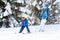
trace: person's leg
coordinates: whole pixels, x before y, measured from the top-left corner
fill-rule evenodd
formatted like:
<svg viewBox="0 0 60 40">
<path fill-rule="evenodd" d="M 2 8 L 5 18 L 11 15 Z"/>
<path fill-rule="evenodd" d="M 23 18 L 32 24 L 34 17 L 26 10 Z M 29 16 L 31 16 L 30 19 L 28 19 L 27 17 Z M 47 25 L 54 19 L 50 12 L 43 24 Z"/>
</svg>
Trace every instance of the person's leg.
<svg viewBox="0 0 60 40">
<path fill-rule="evenodd" d="M 25 27 L 22 26 L 19 33 L 21 33 Z"/>
<path fill-rule="evenodd" d="M 44 19 L 41 20 L 40 29 L 42 31 L 44 31 L 45 26 L 44 26 L 46 22 L 46 20 Z"/>
<path fill-rule="evenodd" d="M 30 31 L 27 25 L 26 29 L 27 28 L 28 33 L 30 33 Z"/>
</svg>

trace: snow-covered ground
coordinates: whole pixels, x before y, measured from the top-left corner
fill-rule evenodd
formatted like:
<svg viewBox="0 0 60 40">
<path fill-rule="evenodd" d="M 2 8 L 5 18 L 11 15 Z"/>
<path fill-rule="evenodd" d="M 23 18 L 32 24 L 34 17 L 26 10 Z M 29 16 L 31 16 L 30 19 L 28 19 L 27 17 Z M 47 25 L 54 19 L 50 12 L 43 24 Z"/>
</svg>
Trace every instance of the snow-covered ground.
<svg viewBox="0 0 60 40">
<path fill-rule="evenodd" d="M 10 28 L 1 28 L 0 31 L 0 40 L 60 40 L 60 24 L 57 24 L 53 25 L 46 25 L 45 27 L 45 31 L 43 32 L 39 32 L 39 25 L 33 26 L 29 26 L 31 33 L 26 33 L 26 29 L 23 29 L 25 30 L 21 33 L 18 33 L 20 29 L 20 27 Z M 24 31 L 25 34 L 23 34 Z"/>
</svg>

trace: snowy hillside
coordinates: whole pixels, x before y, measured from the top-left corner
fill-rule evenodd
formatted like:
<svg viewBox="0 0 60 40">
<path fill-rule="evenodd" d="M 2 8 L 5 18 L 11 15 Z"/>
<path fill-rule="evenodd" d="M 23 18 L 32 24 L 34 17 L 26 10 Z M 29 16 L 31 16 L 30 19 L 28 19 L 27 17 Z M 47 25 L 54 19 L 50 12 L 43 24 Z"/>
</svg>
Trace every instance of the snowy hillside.
<svg viewBox="0 0 60 40">
<path fill-rule="evenodd" d="M 59 34 L 60 30 L 59 32 L 46 32 L 38 33 L 40 32 L 36 33 L 27 34 L 23 35 L 25 34 L 18 34 L 8 33 L 2 32 L 4 33 L 0 33 L 0 40 L 60 40 L 60 32 Z"/>
</svg>

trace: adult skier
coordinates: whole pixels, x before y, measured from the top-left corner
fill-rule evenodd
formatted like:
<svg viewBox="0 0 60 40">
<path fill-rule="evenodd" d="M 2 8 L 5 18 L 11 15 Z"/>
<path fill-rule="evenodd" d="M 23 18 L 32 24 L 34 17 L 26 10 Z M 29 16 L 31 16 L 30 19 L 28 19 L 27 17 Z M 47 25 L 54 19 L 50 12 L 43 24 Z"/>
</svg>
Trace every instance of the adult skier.
<svg viewBox="0 0 60 40">
<path fill-rule="evenodd" d="M 45 24 L 50 17 L 49 10 L 48 6 L 50 5 L 47 3 L 45 3 L 45 6 L 41 15 L 42 19 L 41 18 L 40 30 L 40 31 L 44 31 L 44 30 L 45 26 L 44 28 Z"/>
</svg>

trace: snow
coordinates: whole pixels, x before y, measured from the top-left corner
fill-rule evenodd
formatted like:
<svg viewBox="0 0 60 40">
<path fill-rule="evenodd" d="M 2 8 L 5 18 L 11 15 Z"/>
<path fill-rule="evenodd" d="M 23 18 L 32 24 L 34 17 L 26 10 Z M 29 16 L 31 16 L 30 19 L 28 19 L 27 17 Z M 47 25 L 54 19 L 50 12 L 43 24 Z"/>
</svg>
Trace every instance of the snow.
<svg viewBox="0 0 60 40">
<path fill-rule="evenodd" d="M 17 0 L 18 3 L 24 3 L 24 0 Z"/>
<path fill-rule="evenodd" d="M 11 17 L 9 18 L 10 26 L 11 27 L 13 27 L 16 26 L 14 27 L 18 26 L 18 22 L 14 19 L 16 18 Z"/>
<path fill-rule="evenodd" d="M 0 39 L 1 40 L 59 40 L 60 38 L 59 39 L 60 35 L 55 33 L 56 34 L 52 33 L 36 33 L 34 34 L 24 34 L 26 35 L 22 34 L 5 34 L 3 37 L 1 34 L 0 36 L 1 36 Z M 37 34 L 37 35 L 36 36 L 36 34 Z M 11 38 L 11 36 L 12 36 L 12 37 Z M 2 38 L 1 39 L 1 37 L 2 37 Z"/>
<path fill-rule="evenodd" d="M 56 2 L 60 2 L 60 0 L 56 0 Z"/>
<path fill-rule="evenodd" d="M 7 0 L 1 0 L 6 4 L 7 4 Z"/>
<path fill-rule="evenodd" d="M 7 2 L 7 4 L 5 8 L 6 9 L 4 13 L 4 16 L 6 16 L 10 14 L 12 14 L 11 6 L 9 2 Z"/>
<path fill-rule="evenodd" d="M 37 5 L 37 8 L 40 10 L 41 9 L 39 5 Z"/>
<path fill-rule="evenodd" d="M 9 20 L 9 25 L 11 28 L 19 26 L 18 22 L 14 19 L 16 18 L 10 16 L 8 19 L 9 19 L 8 22 Z M 2 27 L 4 28 L 6 26 L 5 23 L 3 23 Z M 4 22 L 5 22 L 7 20 L 5 19 L 1 20 Z"/>
<path fill-rule="evenodd" d="M 41 0 L 40 2 L 39 0 L 39 4 L 42 4 Z"/>
<path fill-rule="evenodd" d="M 31 12 L 31 11 L 25 7 L 20 7 L 20 11 L 21 11 L 25 13 L 26 11 L 29 15 Z"/>
<path fill-rule="evenodd" d="M 59 2 L 60 4 L 60 0 L 56 0 L 53 4 L 55 4 Z"/>
<path fill-rule="evenodd" d="M 37 4 L 38 4 L 36 0 L 31 4 L 35 7 Z"/>
<path fill-rule="evenodd" d="M 60 24 L 55 24 L 57 25 L 46 25 L 45 28 L 46 29 L 45 32 L 36 32 L 36 30 L 40 29 L 39 28 L 39 25 L 33 26 L 29 26 L 30 28 L 31 33 L 27 34 L 29 33 L 22 34 L 24 33 L 18 33 L 20 29 L 20 27 L 10 28 L 1 28 L 0 31 L 0 40 L 60 40 Z M 27 32 L 25 30 L 27 29 L 24 29 L 24 32 Z M 35 30 L 35 33 L 34 31 Z"/>
<path fill-rule="evenodd" d="M 58 10 L 55 10 L 55 13 L 59 13 Z"/>
<path fill-rule="evenodd" d="M 0 8 L 0 18 L 2 18 L 2 8 Z"/>
</svg>

